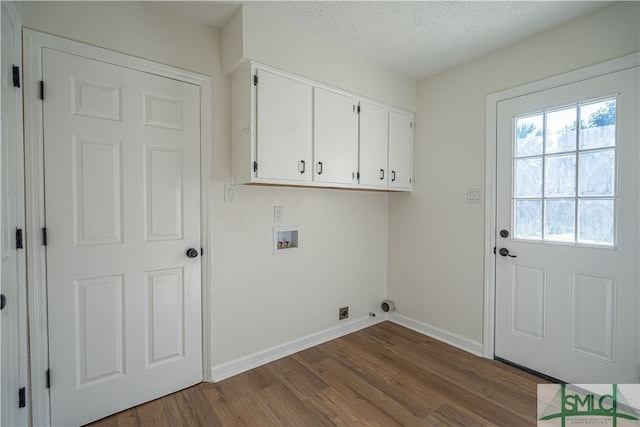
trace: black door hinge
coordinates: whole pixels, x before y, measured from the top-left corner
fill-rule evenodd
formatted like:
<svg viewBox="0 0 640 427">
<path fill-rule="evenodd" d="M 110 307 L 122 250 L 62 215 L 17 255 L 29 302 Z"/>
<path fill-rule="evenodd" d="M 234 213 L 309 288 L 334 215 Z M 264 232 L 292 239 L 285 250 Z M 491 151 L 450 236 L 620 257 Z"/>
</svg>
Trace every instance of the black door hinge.
<svg viewBox="0 0 640 427">
<path fill-rule="evenodd" d="M 44 82 L 41 80 L 39 84 L 39 98 L 40 100 L 44 100 Z"/>
<path fill-rule="evenodd" d="M 26 389 L 27 388 L 23 387 L 19 389 L 18 394 L 18 401 L 19 399 L 18 406 L 19 408 L 23 408 L 26 407 Z"/>
<path fill-rule="evenodd" d="M 44 246 L 47 246 L 47 230 L 45 226 L 43 229 L 42 227 L 42 242 Z"/>
<path fill-rule="evenodd" d="M 12 68 L 13 86 L 17 88 L 20 88 L 20 67 L 13 65 Z"/>
<path fill-rule="evenodd" d="M 16 228 L 16 234 L 15 238 L 16 242 L 16 249 L 22 249 L 24 248 L 23 241 L 23 234 L 22 229 L 18 228 Z"/>
<path fill-rule="evenodd" d="M 47 369 L 45 373 L 45 378 L 46 388 L 49 389 L 50 389 L 51 382 L 50 373 L 50 369 Z"/>
<path fill-rule="evenodd" d="M 258 166 L 258 165 L 257 161 L 254 161 L 253 164 L 253 171 L 256 172 L 257 172 Z"/>
<path fill-rule="evenodd" d="M 253 76 L 253 82 L 254 86 L 257 86 L 258 82 L 258 78 L 257 74 Z"/>
</svg>

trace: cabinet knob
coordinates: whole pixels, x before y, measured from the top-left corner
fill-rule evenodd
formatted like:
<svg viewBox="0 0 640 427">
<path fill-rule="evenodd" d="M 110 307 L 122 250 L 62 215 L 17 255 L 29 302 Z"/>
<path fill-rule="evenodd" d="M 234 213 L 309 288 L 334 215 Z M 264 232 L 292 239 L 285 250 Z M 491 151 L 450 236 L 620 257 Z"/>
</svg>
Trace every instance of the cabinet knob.
<svg viewBox="0 0 640 427">
<path fill-rule="evenodd" d="M 322 162 L 318 162 L 318 166 L 317 173 L 319 175 L 321 175 L 323 171 L 323 164 Z"/>
<path fill-rule="evenodd" d="M 380 169 L 380 180 L 383 180 L 384 178 L 384 169 Z"/>
<path fill-rule="evenodd" d="M 395 181 L 396 179 L 396 171 L 392 171 L 391 174 L 392 172 L 392 179 L 390 180 Z"/>
<path fill-rule="evenodd" d="M 306 164 L 305 160 L 300 160 L 299 171 L 302 175 L 303 174 L 306 172 Z"/>
</svg>

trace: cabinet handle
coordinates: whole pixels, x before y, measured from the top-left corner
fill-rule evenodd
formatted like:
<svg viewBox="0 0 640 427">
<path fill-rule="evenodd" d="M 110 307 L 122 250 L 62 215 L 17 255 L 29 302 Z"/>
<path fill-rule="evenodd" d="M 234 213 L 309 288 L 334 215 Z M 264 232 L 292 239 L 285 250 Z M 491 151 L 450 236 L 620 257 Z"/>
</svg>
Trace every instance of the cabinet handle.
<svg viewBox="0 0 640 427">
<path fill-rule="evenodd" d="M 392 171 L 392 181 L 395 181 L 396 179 L 396 171 Z"/>
<path fill-rule="evenodd" d="M 317 174 L 320 175 L 322 174 L 323 170 L 323 164 L 322 162 L 318 162 L 318 167 Z"/>
<path fill-rule="evenodd" d="M 383 180 L 384 178 L 384 169 L 380 169 L 380 180 Z"/>
<path fill-rule="evenodd" d="M 299 169 L 300 173 L 303 174 L 306 172 L 306 162 L 303 160 L 300 161 L 300 165 L 301 167 Z"/>
</svg>

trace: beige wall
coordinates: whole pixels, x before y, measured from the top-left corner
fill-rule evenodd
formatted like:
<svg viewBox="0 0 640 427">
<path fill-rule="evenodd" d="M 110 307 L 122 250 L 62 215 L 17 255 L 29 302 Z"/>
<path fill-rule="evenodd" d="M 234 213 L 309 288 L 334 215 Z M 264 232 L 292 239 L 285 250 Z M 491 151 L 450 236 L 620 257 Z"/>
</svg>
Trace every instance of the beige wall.
<svg viewBox="0 0 640 427">
<path fill-rule="evenodd" d="M 209 249 L 213 255 L 212 282 L 204 285 L 211 287 L 213 311 L 212 315 L 213 365 L 218 365 L 338 326 L 338 307 L 350 305 L 350 319 L 366 319 L 386 294 L 388 194 L 370 192 L 242 186 L 237 188 L 236 203 L 223 203 L 223 185 L 231 182 L 230 83 L 221 66 L 221 35 L 219 31 L 173 15 L 149 2 L 24 2 L 23 20 L 26 27 L 212 76 L 213 96 L 212 141 L 204 141 L 213 145 L 213 209 L 212 216 L 213 240 Z M 406 95 L 397 96 L 395 104 L 416 106 L 415 82 L 388 76 L 388 72 L 371 70 L 373 76 L 361 87 L 347 88 L 373 97 L 380 86 L 390 93 L 404 91 Z M 274 256 L 272 252 L 272 229 L 274 225 L 301 225 L 301 249 L 299 253 Z M 337 73 L 344 85 L 361 80 L 362 66 L 354 59 L 346 65 L 335 65 L 316 71 L 313 77 L 330 82 Z M 318 63 L 323 57 L 334 58 L 339 55 L 326 46 L 321 53 L 300 44 L 299 60 L 303 63 Z M 275 55 L 275 48 L 266 46 L 260 59 L 276 67 L 287 68 L 290 64 Z M 266 33 L 276 33 L 280 37 L 298 38 L 296 34 L 287 34 L 283 28 L 273 28 L 252 14 L 251 19 Z M 284 206 L 284 223 L 276 224 L 272 222 L 274 205 Z M 254 45 L 253 52 L 259 55 L 263 48 Z"/>
<path fill-rule="evenodd" d="M 639 2 L 626 2 L 609 6 L 594 13 L 476 60 L 420 81 L 418 87 L 419 104 L 416 122 L 415 190 L 410 196 L 390 194 L 389 215 L 389 257 L 388 296 L 396 301 L 398 313 L 456 336 L 478 343 L 483 340 L 484 204 L 466 204 L 466 188 L 483 187 L 485 180 L 485 102 L 487 94 L 640 51 Z"/>
</svg>

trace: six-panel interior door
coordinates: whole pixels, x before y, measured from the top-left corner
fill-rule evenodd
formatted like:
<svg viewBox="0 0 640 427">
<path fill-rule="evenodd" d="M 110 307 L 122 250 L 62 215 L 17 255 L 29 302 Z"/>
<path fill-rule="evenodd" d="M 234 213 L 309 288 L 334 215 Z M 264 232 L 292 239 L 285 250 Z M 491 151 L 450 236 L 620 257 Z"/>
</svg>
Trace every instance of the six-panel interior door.
<svg viewBox="0 0 640 427">
<path fill-rule="evenodd" d="M 638 67 L 498 103 L 497 154 L 496 318 L 495 349 L 496 356 L 570 383 L 634 383 L 638 381 L 638 348 L 639 212 L 638 135 L 639 75 Z"/>
<path fill-rule="evenodd" d="M 43 76 L 45 84 L 44 117 L 44 148 L 47 242 L 47 277 L 51 383 L 51 420 L 53 425 L 79 425 L 192 385 L 201 381 L 200 204 L 200 131 L 199 90 L 197 86 L 49 49 L 43 49 Z M 187 248 L 195 248 L 194 257 L 186 257 Z"/>
</svg>

